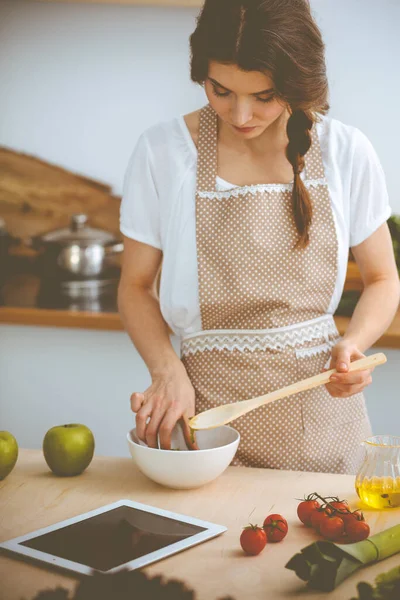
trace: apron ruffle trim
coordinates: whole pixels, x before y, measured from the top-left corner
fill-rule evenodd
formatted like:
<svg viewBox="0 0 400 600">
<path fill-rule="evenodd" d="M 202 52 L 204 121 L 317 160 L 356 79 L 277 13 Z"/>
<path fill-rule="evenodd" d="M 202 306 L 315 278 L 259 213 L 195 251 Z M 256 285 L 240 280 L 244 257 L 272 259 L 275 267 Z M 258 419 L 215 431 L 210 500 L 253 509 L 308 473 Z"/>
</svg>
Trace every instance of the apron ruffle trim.
<svg viewBox="0 0 400 600">
<path fill-rule="evenodd" d="M 337 339 L 334 339 L 322 344 L 315 346 L 297 349 L 295 350 L 296 358 L 307 358 L 319 355 L 319 354 L 331 352 L 332 348 L 336 345 L 338 341 Z"/>
<path fill-rule="evenodd" d="M 312 320 L 280 328 L 261 330 L 212 330 L 192 334 L 183 338 L 181 344 L 181 354 L 184 356 L 207 350 L 235 350 L 242 351 L 284 350 L 288 348 L 295 348 L 300 352 L 304 352 L 304 356 L 311 356 L 324 351 L 336 344 L 339 334 L 332 315 L 325 315 Z M 317 340 L 325 343 L 313 348 L 301 348 L 305 343 Z"/>
<path fill-rule="evenodd" d="M 291 191 L 293 187 L 293 183 L 287 184 L 259 184 L 234 187 L 228 190 L 222 191 L 198 191 L 199 198 L 218 199 L 230 198 L 231 196 L 238 197 L 250 193 L 255 196 L 259 192 L 280 192 Z M 309 180 L 303 181 L 306 188 L 323 186 L 327 186 L 327 180 L 325 179 Z"/>
</svg>

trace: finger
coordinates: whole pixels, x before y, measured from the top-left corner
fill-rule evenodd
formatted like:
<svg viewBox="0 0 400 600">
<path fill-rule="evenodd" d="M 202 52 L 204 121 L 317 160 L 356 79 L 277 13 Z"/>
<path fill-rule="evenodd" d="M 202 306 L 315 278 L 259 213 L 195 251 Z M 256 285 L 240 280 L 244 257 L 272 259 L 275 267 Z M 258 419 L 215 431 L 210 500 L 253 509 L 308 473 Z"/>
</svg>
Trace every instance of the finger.
<svg viewBox="0 0 400 600">
<path fill-rule="evenodd" d="M 171 434 L 174 427 L 178 421 L 180 417 L 174 409 L 167 410 L 161 423 L 159 429 L 159 434 L 160 446 L 162 449 L 169 450 L 171 449 Z"/>
<path fill-rule="evenodd" d="M 337 356 L 333 356 L 332 359 L 331 364 L 331 368 L 333 368 L 337 370 L 335 371 L 342 372 L 347 372 L 349 367 L 350 361 L 350 355 L 349 351 L 345 350 L 341 350 L 338 354 Z"/>
<path fill-rule="evenodd" d="M 330 381 L 332 381 L 336 384 L 357 384 L 361 385 L 370 377 L 370 373 L 369 369 L 364 371 L 359 371 L 347 373 L 335 373 L 330 377 Z"/>
<path fill-rule="evenodd" d="M 346 398 L 362 392 L 366 385 L 362 384 L 364 385 L 355 385 L 339 386 L 335 386 L 333 389 L 333 396 L 342 398 Z"/>
<path fill-rule="evenodd" d="M 339 372 L 344 373 L 348 373 L 350 363 L 361 358 L 365 358 L 365 356 L 357 349 L 350 350 L 348 347 L 338 347 L 332 351 L 331 368 L 335 368 Z"/>
<path fill-rule="evenodd" d="M 354 351 L 351 356 L 351 362 L 362 359 L 362 358 L 366 358 L 366 355 L 361 352 L 358 349 Z"/>
<path fill-rule="evenodd" d="M 136 413 L 139 411 L 143 404 L 145 399 L 145 397 L 143 393 L 136 392 L 131 395 L 130 401 L 131 403 L 131 410 Z"/>
<path fill-rule="evenodd" d="M 328 390 L 331 396 L 338 399 L 343 399 L 347 398 L 350 394 L 344 392 L 337 388 L 330 388 Z"/>
<path fill-rule="evenodd" d="M 150 420 L 147 424 L 145 432 L 145 436 L 146 442 L 148 446 L 154 448 L 158 448 L 158 439 L 157 441 L 158 434 L 158 430 L 161 422 L 165 415 L 166 409 L 159 405 L 154 405 Z"/>
<path fill-rule="evenodd" d="M 141 441 L 146 442 L 146 432 L 147 420 L 151 415 L 153 408 L 152 403 L 153 402 L 149 401 L 143 405 L 136 415 L 136 432 L 137 436 Z"/>
<path fill-rule="evenodd" d="M 179 422 L 182 428 L 182 429 L 187 447 L 191 450 L 199 450 L 196 438 L 196 433 L 194 430 L 190 430 L 189 421 L 186 415 L 183 415 Z"/>
<path fill-rule="evenodd" d="M 340 389 L 336 386 L 332 384 L 326 384 L 326 386 L 325 386 L 327 390 L 332 397 L 341 397 L 342 393 Z"/>
</svg>

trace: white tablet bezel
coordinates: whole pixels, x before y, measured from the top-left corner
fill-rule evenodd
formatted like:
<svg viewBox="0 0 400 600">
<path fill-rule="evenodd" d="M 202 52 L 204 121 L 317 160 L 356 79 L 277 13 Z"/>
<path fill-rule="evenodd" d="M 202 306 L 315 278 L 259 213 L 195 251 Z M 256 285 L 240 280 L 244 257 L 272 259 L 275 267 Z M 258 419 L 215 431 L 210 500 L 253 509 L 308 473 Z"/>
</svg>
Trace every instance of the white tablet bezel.
<svg viewBox="0 0 400 600">
<path fill-rule="evenodd" d="M 118 501 L 98 508 L 94 510 L 12 539 L 0 544 L 0 548 L 29 558 L 74 572 L 89 575 L 95 572 L 111 574 L 126 569 L 131 570 L 138 569 L 219 535 L 226 531 L 227 527 L 219 525 L 177 513 L 172 512 L 152 506 L 132 501 L 128 499 L 123 499 Z M 158 550 L 108 570 L 103 571 L 31 548 L 21 545 L 21 543 L 31 539 L 122 506 L 126 506 L 204 528 L 205 530 Z"/>
</svg>

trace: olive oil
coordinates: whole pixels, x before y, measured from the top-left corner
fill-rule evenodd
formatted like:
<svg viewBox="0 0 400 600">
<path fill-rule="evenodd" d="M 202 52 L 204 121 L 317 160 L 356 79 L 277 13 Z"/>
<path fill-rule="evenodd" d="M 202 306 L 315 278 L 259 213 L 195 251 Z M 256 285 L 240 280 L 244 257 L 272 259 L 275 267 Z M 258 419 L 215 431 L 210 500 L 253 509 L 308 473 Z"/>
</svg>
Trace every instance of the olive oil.
<svg viewBox="0 0 400 600">
<path fill-rule="evenodd" d="M 369 506 L 377 509 L 392 508 L 400 507 L 400 477 L 395 478 L 389 477 L 374 477 L 370 478 L 364 478 L 361 480 L 357 479 L 355 486 L 358 495 L 363 502 Z"/>
</svg>

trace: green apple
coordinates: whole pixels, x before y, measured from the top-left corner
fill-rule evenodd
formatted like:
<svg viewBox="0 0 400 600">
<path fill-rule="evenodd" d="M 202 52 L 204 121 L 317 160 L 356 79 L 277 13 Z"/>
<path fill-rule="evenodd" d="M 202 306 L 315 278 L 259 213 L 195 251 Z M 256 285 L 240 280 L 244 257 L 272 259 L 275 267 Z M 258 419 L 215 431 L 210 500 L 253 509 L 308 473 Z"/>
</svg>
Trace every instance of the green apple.
<svg viewBox="0 0 400 600">
<path fill-rule="evenodd" d="M 0 480 L 4 479 L 13 469 L 17 461 L 18 455 L 18 445 L 16 440 L 14 436 L 10 433 L 6 431 L 0 431 Z"/>
<path fill-rule="evenodd" d="M 84 425 L 80 424 L 66 424 L 55 426 L 48 430 L 43 440 L 43 451 L 45 459 L 49 467 L 56 475 L 65 476 L 73 476 L 82 473 L 89 465 L 93 457 L 95 444 L 94 437 L 90 429 Z"/>
</svg>

